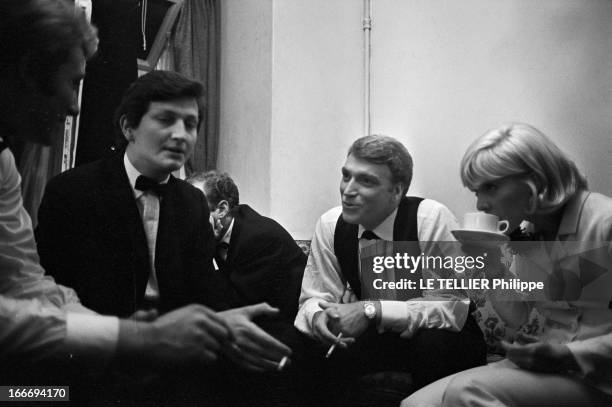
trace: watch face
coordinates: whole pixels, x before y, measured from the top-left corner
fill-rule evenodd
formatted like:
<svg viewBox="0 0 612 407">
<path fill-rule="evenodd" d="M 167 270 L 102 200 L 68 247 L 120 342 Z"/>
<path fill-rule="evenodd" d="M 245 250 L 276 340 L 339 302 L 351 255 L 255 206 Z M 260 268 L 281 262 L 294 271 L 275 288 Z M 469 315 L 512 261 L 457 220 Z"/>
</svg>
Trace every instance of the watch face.
<svg viewBox="0 0 612 407">
<path fill-rule="evenodd" d="M 376 308 L 371 304 L 367 304 L 364 309 L 365 314 L 367 318 L 371 319 L 375 317 L 376 313 Z"/>
</svg>

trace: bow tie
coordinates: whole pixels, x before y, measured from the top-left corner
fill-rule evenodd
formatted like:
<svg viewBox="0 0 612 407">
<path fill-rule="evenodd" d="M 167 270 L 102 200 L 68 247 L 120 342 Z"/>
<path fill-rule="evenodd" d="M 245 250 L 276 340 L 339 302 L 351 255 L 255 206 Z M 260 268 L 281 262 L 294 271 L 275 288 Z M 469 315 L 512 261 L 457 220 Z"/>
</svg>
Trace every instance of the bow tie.
<svg viewBox="0 0 612 407">
<path fill-rule="evenodd" d="M 380 240 L 380 237 L 373 232 L 369 230 L 367 230 L 363 232 L 361 236 L 361 239 L 372 240 Z"/>
<path fill-rule="evenodd" d="M 135 189 L 145 192 L 147 191 L 151 191 L 155 192 L 159 197 L 164 196 L 168 189 L 168 183 L 159 183 L 152 179 L 145 176 L 141 175 L 137 177 L 135 185 Z"/>
</svg>

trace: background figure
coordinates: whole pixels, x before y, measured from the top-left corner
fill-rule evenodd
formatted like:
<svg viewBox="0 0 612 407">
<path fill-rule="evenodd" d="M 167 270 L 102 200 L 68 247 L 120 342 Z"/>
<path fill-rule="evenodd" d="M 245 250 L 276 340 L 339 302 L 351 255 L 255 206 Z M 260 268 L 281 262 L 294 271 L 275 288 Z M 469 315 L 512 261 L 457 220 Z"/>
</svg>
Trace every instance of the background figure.
<svg viewBox="0 0 612 407">
<path fill-rule="evenodd" d="M 194 174 L 188 181 L 205 193 L 213 224 L 217 243 L 215 258 L 218 269 L 217 274 L 225 279 L 229 288 L 232 306 L 242 306 L 261 302 L 265 302 L 281 310 L 278 318 L 257 319 L 258 324 L 270 334 L 293 348 L 302 346 L 301 336 L 293 325 L 298 303 L 306 256 L 285 229 L 274 220 L 260 215 L 248 205 L 240 203 L 238 187 L 228 174 L 210 171 L 206 173 Z M 282 372 L 257 375 L 229 371 L 227 375 L 228 395 L 237 386 L 242 386 L 244 398 L 234 401 L 238 405 L 253 405 L 255 399 L 262 406 L 288 406 L 309 405 L 310 389 L 303 388 L 309 373 L 302 370 L 303 364 L 292 359 L 294 363 Z"/>
<path fill-rule="evenodd" d="M 239 190 L 229 174 L 210 171 L 203 174 L 194 174 L 188 181 L 204 192 L 214 223 L 214 228 L 217 245 L 215 257 L 217 264 L 224 276 L 229 279 L 235 304 L 240 306 L 261 302 L 265 302 L 280 309 L 282 319 L 292 324 L 296 314 L 301 283 L 306 260 L 306 256 L 295 242 L 291 236 L 282 226 L 272 219 L 262 216 L 246 204 L 241 204 L 239 200 Z"/>
<path fill-rule="evenodd" d="M 491 365 L 473 369 L 443 379 L 424 388 L 404 401 L 402 406 L 560 406 L 608 406 L 612 404 L 612 313 L 608 308 L 612 287 L 608 287 L 609 298 L 599 303 L 586 303 L 587 298 L 536 302 L 535 306 L 546 319 L 540 337 L 520 335 L 515 343 L 504 343 L 507 359 Z M 573 162 L 548 138 L 532 126 L 511 122 L 485 133 L 468 148 L 461 163 L 461 177 L 464 185 L 476 193 L 478 209 L 507 220 L 515 231 L 510 235 L 515 239 L 525 240 L 527 234 L 521 230 L 521 223 L 528 220 L 535 229 L 531 236 L 552 247 L 568 242 L 598 242 L 603 244 L 602 259 L 609 274 L 612 263 L 612 199 L 588 190 L 586 181 Z M 521 293 L 493 289 L 486 294 L 497 312 L 509 325 L 517 327 L 526 322 L 534 303 L 521 301 Z M 516 277 L 496 259 L 490 257 L 486 272 L 488 278 L 511 278 Z M 531 254 L 522 253 L 513 256 L 517 274 L 530 272 L 522 269 Z M 551 263 L 560 262 L 559 251 L 550 250 Z"/>
</svg>

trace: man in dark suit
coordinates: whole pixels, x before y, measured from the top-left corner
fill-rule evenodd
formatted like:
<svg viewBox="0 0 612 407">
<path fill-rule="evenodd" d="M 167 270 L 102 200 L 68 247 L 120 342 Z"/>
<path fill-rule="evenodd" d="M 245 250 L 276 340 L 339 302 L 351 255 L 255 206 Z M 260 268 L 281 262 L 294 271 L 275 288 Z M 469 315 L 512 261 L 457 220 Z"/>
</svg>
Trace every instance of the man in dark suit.
<svg viewBox="0 0 612 407">
<path fill-rule="evenodd" d="M 236 305 L 242 306 L 262 302 L 266 302 L 281 310 L 281 318 L 290 322 L 295 318 L 306 256 L 290 235 L 279 223 L 258 213 L 248 205 L 239 203 L 239 190 L 229 174 L 212 171 L 202 174 L 195 174 L 188 181 L 204 192 L 211 214 L 217 245 L 215 259 L 217 266 L 229 281 L 233 292 L 233 299 Z"/>
<path fill-rule="evenodd" d="M 228 174 L 214 171 L 192 175 L 188 181 L 204 192 L 211 215 L 210 220 L 213 225 L 217 246 L 214 257 L 219 276 L 223 277 L 230 287 L 232 306 L 243 306 L 263 302 L 280 309 L 280 318 L 275 319 L 257 320 L 261 327 L 271 335 L 292 347 L 301 347 L 303 342 L 293 324 L 297 309 L 306 256 L 291 236 L 279 223 L 258 213 L 248 205 L 240 204 L 238 187 Z M 241 387 L 246 404 L 236 403 L 236 406 L 259 405 L 264 406 L 290 405 L 294 406 L 317 405 L 308 401 L 308 394 L 303 391 L 301 385 L 305 380 L 300 361 L 281 374 L 251 375 L 233 371 L 227 376 L 229 388 Z"/>
<path fill-rule="evenodd" d="M 41 262 L 49 273 L 62 283 L 73 287 L 85 305 L 98 312 L 128 317 L 136 311 L 151 310 L 149 317 L 195 302 L 223 309 L 226 291 L 212 268 L 215 241 L 204 196 L 200 191 L 170 174 L 182 166 L 193 150 L 202 113 L 202 85 L 175 72 L 153 71 L 137 79 L 128 89 L 114 115 L 127 144 L 116 156 L 79 167 L 59 175 L 49 182 L 39 210 L 39 222 L 36 235 Z M 217 313 L 231 329 L 236 338 L 235 346 L 227 349 L 226 355 L 244 367 L 260 370 L 277 369 L 279 361 L 290 354 L 290 349 L 266 333 L 251 321 L 255 318 L 275 316 L 279 312 L 264 303 Z"/>
<path fill-rule="evenodd" d="M 206 291 L 215 286 L 210 269 L 214 250 L 214 236 L 208 224 L 209 212 L 202 204 L 205 199 L 198 190 L 170 174 L 180 168 L 192 150 L 199 119 L 199 84 L 173 74 L 157 74 L 142 81 L 140 88 L 149 87 L 148 93 L 159 92 L 164 88 L 174 88 L 172 100 L 154 101 L 138 121 L 131 117 L 134 101 L 151 97 L 145 93 L 130 98 L 138 89 L 127 94 L 117 112 L 122 132 L 128 142 L 124 153 L 115 154 L 112 158 L 95 162 L 61 174 L 48 183 L 39 211 L 40 221 L 36 234 L 41 262 L 47 271 L 59 282 L 75 288 L 84 305 L 98 312 L 126 317 L 139 309 L 155 308 L 163 312 L 194 302 L 216 305 L 212 295 L 206 295 Z M 143 187 L 148 178 L 158 185 Z"/>
</svg>

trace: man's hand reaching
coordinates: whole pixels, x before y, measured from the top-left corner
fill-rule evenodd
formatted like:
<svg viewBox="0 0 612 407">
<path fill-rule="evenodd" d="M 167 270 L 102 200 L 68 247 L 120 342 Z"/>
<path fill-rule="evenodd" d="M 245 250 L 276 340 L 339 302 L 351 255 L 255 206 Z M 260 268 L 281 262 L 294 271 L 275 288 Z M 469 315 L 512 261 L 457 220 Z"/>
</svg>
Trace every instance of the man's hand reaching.
<svg viewBox="0 0 612 407">
<path fill-rule="evenodd" d="M 218 314 L 230 328 L 235 338 L 234 342 L 223 350 L 227 357 L 239 365 L 247 369 L 257 371 L 270 371 L 282 369 L 279 365 L 282 360 L 291 356 L 291 349 L 267 333 L 252 321 L 257 317 L 273 317 L 279 314 L 279 310 L 264 303 L 223 311 Z"/>
</svg>

